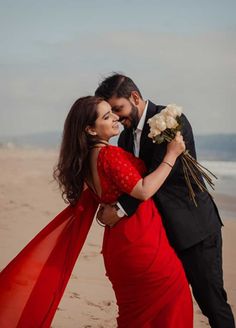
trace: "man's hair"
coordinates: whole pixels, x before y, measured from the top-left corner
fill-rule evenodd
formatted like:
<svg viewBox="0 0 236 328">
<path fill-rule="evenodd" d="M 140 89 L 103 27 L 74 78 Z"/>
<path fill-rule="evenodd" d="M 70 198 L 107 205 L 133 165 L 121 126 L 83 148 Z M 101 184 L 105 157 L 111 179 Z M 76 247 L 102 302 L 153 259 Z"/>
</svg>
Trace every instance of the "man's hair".
<svg viewBox="0 0 236 328">
<path fill-rule="evenodd" d="M 134 91 L 138 92 L 139 95 L 142 99 L 142 96 L 138 88 L 134 82 L 128 77 L 124 75 L 116 73 L 114 73 L 114 74 L 108 77 L 101 82 L 95 92 L 95 96 L 104 98 L 106 101 L 114 96 L 118 98 L 122 97 L 127 99 L 131 96 L 131 92 Z"/>
</svg>

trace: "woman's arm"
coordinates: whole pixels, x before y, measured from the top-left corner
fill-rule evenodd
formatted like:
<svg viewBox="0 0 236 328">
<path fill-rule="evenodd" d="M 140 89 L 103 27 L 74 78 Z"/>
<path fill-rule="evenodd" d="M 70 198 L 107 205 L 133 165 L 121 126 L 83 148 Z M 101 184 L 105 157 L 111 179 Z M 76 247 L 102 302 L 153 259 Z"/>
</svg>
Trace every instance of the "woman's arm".
<svg viewBox="0 0 236 328">
<path fill-rule="evenodd" d="M 175 139 L 170 142 L 167 147 L 167 152 L 161 164 L 151 173 L 144 178 L 139 180 L 130 193 L 130 195 L 138 199 L 142 200 L 146 200 L 154 195 L 157 191 L 162 185 L 168 176 L 177 158 L 185 149 L 185 144 L 182 135 L 178 132 L 176 135 Z"/>
</svg>

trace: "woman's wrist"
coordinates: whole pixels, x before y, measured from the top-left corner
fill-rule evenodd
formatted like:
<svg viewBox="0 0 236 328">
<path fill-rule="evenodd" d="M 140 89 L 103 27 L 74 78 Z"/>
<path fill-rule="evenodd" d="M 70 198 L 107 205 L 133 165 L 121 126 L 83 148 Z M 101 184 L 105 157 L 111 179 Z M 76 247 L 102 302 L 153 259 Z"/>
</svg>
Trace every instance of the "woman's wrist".
<svg viewBox="0 0 236 328">
<path fill-rule="evenodd" d="M 166 161 L 162 161 L 163 164 L 168 165 L 172 170 L 173 166 L 173 165 Z"/>
<path fill-rule="evenodd" d="M 176 156 L 173 154 L 166 154 L 166 156 L 164 157 L 162 162 L 166 162 L 167 163 L 172 167 L 174 166 L 176 160 Z"/>
</svg>

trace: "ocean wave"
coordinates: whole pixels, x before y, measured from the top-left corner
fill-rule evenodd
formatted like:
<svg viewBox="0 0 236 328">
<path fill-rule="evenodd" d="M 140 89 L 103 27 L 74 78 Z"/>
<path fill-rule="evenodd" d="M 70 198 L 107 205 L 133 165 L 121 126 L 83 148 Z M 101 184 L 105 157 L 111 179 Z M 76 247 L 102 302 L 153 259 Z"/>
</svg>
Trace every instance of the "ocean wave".
<svg viewBox="0 0 236 328">
<path fill-rule="evenodd" d="M 208 169 L 217 176 L 226 178 L 231 177 L 236 179 L 236 162 L 234 161 L 200 161 L 201 164 Z"/>
</svg>

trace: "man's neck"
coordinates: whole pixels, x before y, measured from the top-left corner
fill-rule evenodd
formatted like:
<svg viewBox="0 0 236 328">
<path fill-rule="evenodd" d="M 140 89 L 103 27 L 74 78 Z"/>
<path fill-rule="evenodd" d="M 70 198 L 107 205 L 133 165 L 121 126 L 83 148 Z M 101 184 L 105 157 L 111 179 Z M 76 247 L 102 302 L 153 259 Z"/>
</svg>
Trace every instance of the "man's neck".
<svg viewBox="0 0 236 328">
<path fill-rule="evenodd" d="M 138 105 L 138 109 L 139 121 L 141 118 L 143 113 L 146 106 L 146 100 L 145 102 L 142 98 L 140 101 L 139 107 Z"/>
</svg>

